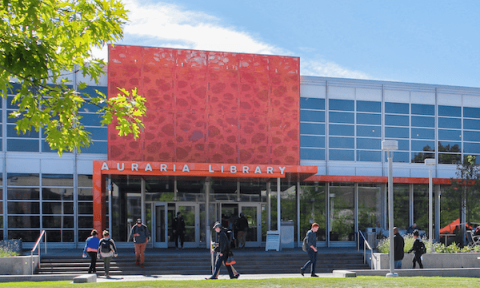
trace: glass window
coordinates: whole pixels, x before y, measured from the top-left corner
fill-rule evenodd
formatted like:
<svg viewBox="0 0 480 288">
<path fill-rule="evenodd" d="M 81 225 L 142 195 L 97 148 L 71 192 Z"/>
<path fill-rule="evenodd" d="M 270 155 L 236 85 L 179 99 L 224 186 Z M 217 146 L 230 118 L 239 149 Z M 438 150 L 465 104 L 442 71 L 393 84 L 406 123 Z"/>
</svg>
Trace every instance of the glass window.
<svg viewBox="0 0 480 288">
<path fill-rule="evenodd" d="M 78 188 L 78 200 L 82 201 L 92 201 L 93 199 L 93 193 L 91 188 Z"/>
<path fill-rule="evenodd" d="M 412 151 L 435 151 L 435 141 L 414 140 L 413 140 L 411 142 L 412 147 Z"/>
<path fill-rule="evenodd" d="M 415 116 L 412 116 L 411 123 L 412 121 L 412 126 L 419 127 L 430 127 L 434 128 L 435 126 L 435 118 L 433 117 Z"/>
<path fill-rule="evenodd" d="M 42 174 L 42 186 L 68 186 L 72 187 L 73 185 L 73 175 L 71 174 Z"/>
<path fill-rule="evenodd" d="M 347 123 L 354 124 L 354 113 L 338 112 L 330 112 L 329 115 L 329 121 L 332 123 Z"/>
<path fill-rule="evenodd" d="M 393 115 L 385 115 L 385 125 L 398 126 L 409 126 L 409 116 Z"/>
<path fill-rule="evenodd" d="M 376 112 L 380 113 L 381 111 L 381 102 L 367 101 L 359 101 L 361 100 L 357 101 L 357 111 L 368 112 Z"/>
<path fill-rule="evenodd" d="M 319 229 L 316 234 L 317 238 L 317 241 L 326 241 L 326 214 L 327 216 L 325 203 L 326 189 L 324 184 L 309 182 L 302 182 L 300 188 L 299 194 L 300 204 L 300 235 L 306 235 L 307 231 L 311 229 L 311 224 L 315 222 L 319 224 Z"/>
<path fill-rule="evenodd" d="M 461 107 L 447 106 L 438 105 L 438 115 L 441 116 L 461 117 Z"/>
<path fill-rule="evenodd" d="M 40 207 L 39 202 L 18 202 L 8 201 L 8 214 L 39 214 L 40 212 Z M 22 227 L 15 227 L 18 228 L 24 228 Z"/>
<path fill-rule="evenodd" d="M 441 152 L 461 152 L 460 145 L 461 147 L 461 143 L 459 142 L 441 141 L 438 141 L 438 151 Z"/>
<path fill-rule="evenodd" d="M 464 142 L 464 152 L 467 153 L 480 153 L 480 143 L 474 143 Z"/>
<path fill-rule="evenodd" d="M 78 205 L 78 213 L 81 214 L 93 214 L 93 203 L 91 202 L 79 202 Z"/>
<path fill-rule="evenodd" d="M 410 161 L 410 157 L 408 152 L 396 152 L 395 150 L 393 158 L 393 162 L 405 163 L 409 163 Z M 385 158 L 385 162 L 388 162 L 388 160 L 386 156 Z"/>
<path fill-rule="evenodd" d="M 355 189 L 353 185 L 347 185 L 339 183 L 332 183 L 332 184 L 329 190 L 329 202 L 331 221 L 330 241 L 355 241 L 355 229 L 354 225 L 355 213 Z"/>
<path fill-rule="evenodd" d="M 357 138 L 357 149 L 376 149 L 381 150 L 381 139 L 363 138 Z"/>
<path fill-rule="evenodd" d="M 39 188 L 9 188 L 11 187 L 7 188 L 7 194 L 8 200 L 39 200 Z"/>
<path fill-rule="evenodd" d="M 36 242 L 40 234 L 39 225 L 36 226 L 31 228 L 35 228 L 38 230 L 8 230 L 8 239 L 22 239 L 23 242 Z M 17 221 L 21 222 L 23 220 L 19 219 L 15 219 L 11 221 Z M 31 216 L 37 218 L 40 216 Z"/>
<path fill-rule="evenodd" d="M 300 113 L 300 119 L 301 121 L 312 122 L 325 122 L 325 112 L 323 111 L 316 111 L 306 110 L 302 110 Z M 108 140 L 106 139 L 100 139 L 103 140 Z"/>
<path fill-rule="evenodd" d="M 78 183 L 79 187 L 92 187 L 92 175 L 78 175 Z"/>
<path fill-rule="evenodd" d="M 412 163 L 424 163 L 425 159 L 431 158 L 435 158 L 435 154 L 433 153 L 416 152 L 412 152 Z"/>
<path fill-rule="evenodd" d="M 480 120 L 466 119 L 465 118 L 463 123 L 464 125 L 464 129 L 480 130 Z"/>
<path fill-rule="evenodd" d="M 7 176 L 7 185 L 10 186 L 39 186 L 40 184 L 39 178 L 39 174 L 18 173 L 8 173 Z"/>
<path fill-rule="evenodd" d="M 330 135 L 345 136 L 354 136 L 354 125 L 346 125 L 330 124 L 329 127 L 329 133 Z"/>
<path fill-rule="evenodd" d="M 321 135 L 325 135 L 325 124 L 304 123 L 300 123 L 301 134 Z"/>
<path fill-rule="evenodd" d="M 471 118 L 480 118 L 480 108 L 478 108 L 464 107 L 464 111 L 463 109 L 464 115 L 462 116 L 466 117 Z"/>
<path fill-rule="evenodd" d="M 358 184 L 358 231 L 365 231 L 369 227 L 375 227 L 376 223 L 380 221 L 380 220 L 383 215 L 382 210 L 382 206 L 378 203 L 382 203 L 382 185 Z"/>
<path fill-rule="evenodd" d="M 348 161 L 354 161 L 354 150 L 343 150 L 333 149 L 329 149 L 329 160 Z"/>
<path fill-rule="evenodd" d="M 7 151 L 15 152 L 39 152 L 39 141 L 37 140 L 29 140 L 11 139 L 7 139 Z"/>
<path fill-rule="evenodd" d="M 409 104 L 401 103 L 394 103 L 386 102 L 385 105 L 385 113 L 405 114 L 409 114 Z"/>
<path fill-rule="evenodd" d="M 300 151 L 300 156 L 302 160 L 325 160 L 325 149 L 315 149 L 301 148 Z"/>
<path fill-rule="evenodd" d="M 97 128 L 93 127 L 87 127 L 84 129 L 92 134 L 90 136 L 92 140 L 108 140 L 108 131 L 107 127 L 101 127 Z"/>
<path fill-rule="evenodd" d="M 301 109 L 316 109 L 325 110 L 325 99 L 311 98 L 305 98 L 301 97 L 300 100 L 300 105 Z"/>
<path fill-rule="evenodd" d="M 430 115 L 434 116 L 435 114 L 435 107 L 434 105 L 418 104 L 411 104 L 411 114 L 424 115 Z"/>
<path fill-rule="evenodd" d="M 394 196 L 393 194 L 394 205 L 393 203 L 394 209 L 394 220 L 395 226 L 400 227 L 405 227 L 405 228 L 409 227 L 409 202 L 410 204 L 409 197 L 409 184 L 394 184 L 393 190 Z M 387 217 L 388 215 L 388 205 L 387 206 Z M 395 154 L 394 160 L 396 156 Z M 387 199 L 388 195 L 387 193 Z M 388 224 L 388 218 L 387 221 Z M 388 203 L 388 198 L 387 202 Z"/>
<path fill-rule="evenodd" d="M 461 140 L 461 130 L 452 130 L 438 129 L 438 139 L 441 140 Z"/>
<path fill-rule="evenodd" d="M 386 137 L 397 138 L 410 138 L 409 135 L 409 128 L 388 127 L 385 127 L 385 135 Z"/>
<path fill-rule="evenodd" d="M 435 130 L 433 129 L 411 128 L 411 138 L 414 139 L 435 139 Z"/>
<path fill-rule="evenodd" d="M 43 216 L 42 218 L 43 228 L 74 228 L 74 217 L 72 216 Z M 49 239 L 48 241 L 53 241 Z"/>
<path fill-rule="evenodd" d="M 321 148 L 325 148 L 325 137 L 321 136 L 311 136 L 301 135 L 300 139 L 301 147 L 310 147 Z"/>
<path fill-rule="evenodd" d="M 106 141 L 92 141 L 90 146 L 88 147 L 81 147 L 81 153 L 90 153 L 103 154 L 107 154 L 108 152 L 108 142 Z"/>
<path fill-rule="evenodd" d="M 381 137 L 381 126 L 362 126 L 358 125 L 357 128 L 357 136 L 364 137 Z"/>
<path fill-rule="evenodd" d="M 7 125 L 7 137 L 20 138 L 38 138 L 39 136 L 39 132 L 35 131 L 36 130 L 28 131 L 25 134 L 22 132 L 17 133 L 17 130 L 15 129 L 16 125 Z"/>
<path fill-rule="evenodd" d="M 90 229 L 87 234 L 89 235 L 81 240 L 81 241 L 85 241 L 85 239 L 89 236 L 90 236 L 91 228 L 92 226 L 93 228 L 93 216 L 78 216 L 78 228 L 88 228 Z M 80 235 L 80 230 L 79 233 Z"/>
<path fill-rule="evenodd" d="M 329 140 L 329 144 L 330 148 L 354 148 L 354 138 L 348 137 L 330 137 Z"/>
<path fill-rule="evenodd" d="M 439 153 L 438 156 L 439 158 L 438 163 L 441 164 L 459 164 L 461 161 L 461 154 L 455 154 Z"/>
<path fill-rule="evenodd" d="M 354 101 L 352 100 L 346 100 L 334 99 L 330 99 L 329 102 L 329 110 L 351 111 L 354 111 Z"/>
<path fill-rule="evenodd" d="M 8 222 L 9 228 L 34 228 L 39 229 L 40 225 L 40 216 L 8 216 Z M 38 238 L 39 234 L 39 232 L 36 233 L 36 238 Z M 21 237 L 19 237 L 23 239 L 25 238 Z M 37 241 L 35 239 L 33 242 Z"/>
<path fill-rule="evenodd" d="M 366 161 L 377 162 L 381 162 L 381 151 L 373 151 L 357 150 L 357 161 Z"/>
<path fill-rule="evenodd" d="M 43 202 L 42 205 L 42 209 L 43 214 L 73 214 L 73 202 Z"/>
<path fill-rule="evenodd" d="M 426 237 L 429 237 L 428 232 L 429 234 L 429 214 L 425 213 L 426 207 L 428 211 L 429 203 L 429 189 L 428 185 L 413 185 L 414 193 L 414 199 L 413 203 L 414 205 L 413 209 L 414 215 L 413 222 L 416 223 L 419 230 L 425 230 L 426 234 Z M 433 217 L 432 219 L 435 219 L 435 207 L 432 207 Z"/>
<path fill-rule="evenodd" d="M 91 113 L 78 113 L 80 119 L 78 120 L 85 126 L 101 126 L 101 120 L 103 119 L 101 114 Z"/>
<path fill-rule="evenodd" d="M 441 128 L 446 128 L 461 129 L 461 119 L 459 118 L 451 118 L 439 117 L 438 120 L 438 127 Z"/>
<path fill-rule="evenodd" d="M 468 131 L 464 131 L 464 140 L 467 141 L 480 141 L 480 132 Z"/>
<path fill-rule="evenodd" d="M 357 119 L 357 124 L 366 124 L 381 125 L 381 114 L 373 114 L 357 113 L 356 117 Z"/>
</svg>

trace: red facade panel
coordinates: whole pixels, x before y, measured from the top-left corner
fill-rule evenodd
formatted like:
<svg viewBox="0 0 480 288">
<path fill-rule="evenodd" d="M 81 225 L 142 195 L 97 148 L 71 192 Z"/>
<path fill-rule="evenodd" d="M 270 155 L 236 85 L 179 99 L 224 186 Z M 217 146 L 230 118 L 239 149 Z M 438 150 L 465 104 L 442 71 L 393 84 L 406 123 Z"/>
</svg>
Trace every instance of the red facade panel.
<svg viewBox="0 0 480 288">
<path fill-rule="evenodd" d="M 113 123 L 109 128 L 109 150 L 108 155 L 110 160 L 155 161 L 211 163 L 239 163 L 296 165 L 300 164 L 299 145 L 299 111 L 300 93 L 299 58 L 278 56 L 187 50 L 116 45 L 109 47 L 109 76 L 108 93 L 110 98 L 117 94 L 116 87 L 131 89 L 135 87 L 147 100 L 147 115 L 143 120 L 146 128 L 137 142 L 130 137 L 118 137 Z"/>
</svg>

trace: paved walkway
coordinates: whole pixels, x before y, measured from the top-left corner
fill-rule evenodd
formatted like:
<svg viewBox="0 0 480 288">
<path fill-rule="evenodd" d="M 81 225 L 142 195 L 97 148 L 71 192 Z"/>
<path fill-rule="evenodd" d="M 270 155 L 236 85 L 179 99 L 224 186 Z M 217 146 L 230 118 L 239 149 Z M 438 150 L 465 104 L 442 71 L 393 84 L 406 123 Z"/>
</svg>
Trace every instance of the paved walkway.
<svg viewBox="0 0 480 288">
<path fill-rule="evenodd" d="M 148 275 L 144 276 L 138 275 L 133 276 L 113 276 L 109 278 L 102 276 L 97 277 L 97 282 L 111 282 L 134 281 L 145 281 L 178 280 L 204 280 L 212 275 Z M 305 277 L 302 277 L 299 272 L 298 274 L 253 274 L 245 275 L 241 274 L 238 280 L 247 279 L 269 279 L 292 278 L 309 278 L 310 275 L 305 274 Z M 329 277 L 339 277 L 334 275 L 331 273 L 322 273 L 317 275 L 324 278 Z M 218 280 L 228 280 L 230 276 L 226 275 L 220 275 Z M 236 281 L 235 279 L 230 281 Z M 211 281 L 216 281 L 214 280 L 208 280 Z"/>
</svg>

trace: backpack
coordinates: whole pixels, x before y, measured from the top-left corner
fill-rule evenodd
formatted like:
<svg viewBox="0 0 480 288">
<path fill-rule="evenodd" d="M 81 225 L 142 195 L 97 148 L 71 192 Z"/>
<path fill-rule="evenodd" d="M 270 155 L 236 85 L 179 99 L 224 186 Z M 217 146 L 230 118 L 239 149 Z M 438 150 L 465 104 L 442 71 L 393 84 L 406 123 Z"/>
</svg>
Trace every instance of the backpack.
<svg viewBox="0 0 480 288">
<path fill-rule="evenodd" d="M 305 238 L 303 240 L 302 246 L 302 250 L 305 252 L 307 252 L 308 248 L 308 243 L 307 236 L 305 236 Z"/>
<path fill-rule="evenodd" d="M 427 250 L 426 249 L 425 243 L 424 245 L 423 241 L 420 241 L 420 247 L 419 252 L 422 254 L 426 254 Z"/>
<path fill-rule="evenodd" d="M 112 251 L 111 246 L 111 241 L 109 240 L 103 240 L 100 248 L 100 252 L 103 253 L 108 253 Z"/>
</svg>

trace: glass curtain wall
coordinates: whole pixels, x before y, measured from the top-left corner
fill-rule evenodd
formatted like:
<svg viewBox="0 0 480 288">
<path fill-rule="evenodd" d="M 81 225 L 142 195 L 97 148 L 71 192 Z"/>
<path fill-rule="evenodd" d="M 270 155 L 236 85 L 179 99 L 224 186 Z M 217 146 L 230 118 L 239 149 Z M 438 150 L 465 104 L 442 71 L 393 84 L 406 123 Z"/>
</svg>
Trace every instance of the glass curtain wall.
<svg viewBox="0 0 480 288">
<path fill-rule="evenodd" d="M 297 223 L 296 218 L 297 213 L 296 196 L 296 182 L 281 182 L 281 188 L 280 186 L 281 196 L 281 221 L 293 221 L 296 228 Z M 277 230 L 277 182 L 272 180 L 271 189 L 272 193 L 271 194 L 271 230 Z M 294 228 L 294 239 L 297 239 L 297 232 Z"/>
<path fill-rule="evenodd" d="M 409 226 L 409 213 L 410 209 L 409 208 L 410 204 L 409 199 L 409 184 L 394 184 L 394 198 L 394 226 L 400 229 L 407 229 Z M 389 223 L 388 214 L 388 201 L 387 204 L 387 223 Z M 388 200 L 388 192 L 387 195 L 387 202 Z M 387 227 L 388 229 L 388 224 Z"/>
<path fill-rule="evenodd" d="M 326 197 L 326 187 L 324 183 L 319 183 L 305 182 L 300 185 L 299 197 L 300 201 L 300 239 L 303 239 L 307 232 L 311 227 L 312 223 L 319 223 L 319 229 L 316 234 L 317 236 L 317 241 L 326 241 L 326 229 L 327 217 L 325 201 Z"/>
<path fill-rule="evenodd" d="M 382 186 L 374 184 L 371 185 L 367 184 L 358 184 L 358 231 L 366 231 L 366 228 L 371 227 L 376 227 L 376 223 L 379 222 L 381 223 L 382 207 Z"/>
<path fill-rule="evenodd" d="M 329 197 L 330 227 L 330 241 L 355 241 L 355 196 L 355 186 L 351 184 L 331 183 L 329 189 Z"/>
<path fill-rule="evenodd" d="M 413 205 L 413 216 L 414 214 L 413 223 L 417 223 L 417 230 L 424 230 L 427 238 L 429 237 L 429 185 L 413 185 L 414 192 Z M 435 230 L 435 209 L 434 204 L 435 206 L 434 198 L 435 196 L 434 191 L 434 187 L 432 187 L 432 220 L 433 234 Z"/>
</svg>

